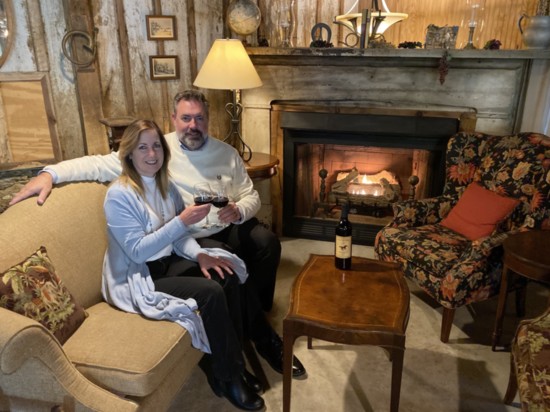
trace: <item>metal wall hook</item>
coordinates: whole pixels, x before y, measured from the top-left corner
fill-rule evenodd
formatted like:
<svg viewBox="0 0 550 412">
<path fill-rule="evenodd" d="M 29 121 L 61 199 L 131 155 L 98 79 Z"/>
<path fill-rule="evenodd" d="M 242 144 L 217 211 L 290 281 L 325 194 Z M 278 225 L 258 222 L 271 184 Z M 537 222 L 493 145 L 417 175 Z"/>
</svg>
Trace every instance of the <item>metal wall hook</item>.
<svg viewBox="0 0 550 412">
<path fill-rule="evenodd" d="M 99 29 L 94 28 L 92 35 L 88 34 L 87 32 L 76 30 L 70 31 L 65 34 L 62 41 L 62 50 L 65 57 L 75 65 L 81 67 L 85 67 L 90 65 L 94 62 L 96 55 L 97 50 L 96 43 L 96 35 Z M 84 37 L 88 43 L 83 45 L 82 47 L 91 53 L 90 59 L 85 61 L 79 61 L 72 57 L 67 48 L 69 41 L 73 36 L 77 36 Z"/>
</svg>

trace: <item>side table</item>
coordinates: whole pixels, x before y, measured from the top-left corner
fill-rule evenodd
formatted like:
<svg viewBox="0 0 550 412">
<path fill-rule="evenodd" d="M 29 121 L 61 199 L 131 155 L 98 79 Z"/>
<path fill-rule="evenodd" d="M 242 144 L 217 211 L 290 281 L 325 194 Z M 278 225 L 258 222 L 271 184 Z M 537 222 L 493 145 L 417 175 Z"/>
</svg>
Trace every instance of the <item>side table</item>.
<svg viewBox="0 0 550 412">
<path fill-rule="evenodd" d="M 279 159 L 275 156 L 265 153 L 253 152 L 250 160 L 244 162 L 247 172 L 251 179 L 263 179 L 270 178 L 276 175 L 278 169 Z"/>
<path fill-rule="evenodd" d="M 308 336 L 308 348 L 311 348 L 311 337 L 331 342 L 356 345 L 362 344 L 380 346 L 389 352 L 392 363 L 391 396 L 390 412 L 398 412 L 405 343 L 405 334 L 409 316 L 410 293 L 402 272 L 396 263 L 356 257 L 352 257 L 352 269 L 344 271 L 334 267 L 334 256 L 312 254 L 296 279 L 291 292 L 290 309 L 283 322 L 283 412 L 290 411 L 293 344 L 298 336 Z"/>
<path fill-rule="evenodd" d="M 499 342 L 502 331 L 502 323 L 507 299 L 508 289 L 513 273 L 535 281 L 550 283 L 550 231 L 540 230 L 533 230 L 509 236 L 503 243 L 504 252 L 503 265 L 503 269 L 500 288 L 494 329 L 492 339 L 492 350 L 494 351 Z"/>
</svg>

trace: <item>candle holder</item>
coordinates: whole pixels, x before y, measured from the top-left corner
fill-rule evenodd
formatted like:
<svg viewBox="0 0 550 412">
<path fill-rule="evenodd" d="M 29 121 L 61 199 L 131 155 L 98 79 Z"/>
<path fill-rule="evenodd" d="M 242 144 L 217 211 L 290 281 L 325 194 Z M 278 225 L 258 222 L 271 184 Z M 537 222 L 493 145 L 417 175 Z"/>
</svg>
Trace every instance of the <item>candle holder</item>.
<svg viewBox="0 0 550 412">
<path fill-rule="evenodd" d="M 485 8 L 485 0 L 466 0 L 467 10 L 465 20 L 467 20 L 467 24 L 469 29 L 468 34 L 468 39 L 467 43 L 464 47 L 464 49 L 476 49 L 478 48 L 474 45 L 474 41 L 479 39 L 474 39 L 474 33 L 476 32 L 476 28 L 478 28 L 478 35 L 483 26 L 484 21 L 483 16 Z"/>
</svg>

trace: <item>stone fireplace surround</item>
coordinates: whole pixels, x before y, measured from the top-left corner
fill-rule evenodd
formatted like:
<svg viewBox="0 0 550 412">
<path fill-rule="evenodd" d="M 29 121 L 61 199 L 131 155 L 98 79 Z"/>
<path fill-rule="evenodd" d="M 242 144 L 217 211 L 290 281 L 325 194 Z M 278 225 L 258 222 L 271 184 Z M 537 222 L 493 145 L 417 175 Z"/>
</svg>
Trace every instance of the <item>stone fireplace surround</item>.
<svg viewBox="0 0 550 412">
<path fill-rule="evenodd" d="M 277 155 L 281 162 L 279 178 L 263 182 L 258 187 L 264 205 L 271 207 L 273 229 L 281 236 L 283 225 L 291 223 L 283 221 L 282 205 L 285 183 L 285 167 L 283 145 L 280 139 L 280 124 L 274 121 L 277 117 L 276 104 L 327 104 L 335 113 L 352 108 L 359 110 L 379 110 L 388 109 L 398 111 L 475 113 L 475 130 L 495 134 L 505 134 L 520 131 L 532 63 L 540 59 L 550 59 L 550 51 L 521 50 L 515 51 L 451 50 L 450 68 L 443 85 L 439 81 L 438 64 L 442 51 L 436 50 L 285 49 L 263 48 L 249 48 L 248 52 L 263 82 L 262 88 L 242 90 L 243 116 L 243 137 L 253 150 Z M 536 90 L 536 84 L 529 87 Z"/>
</svg>

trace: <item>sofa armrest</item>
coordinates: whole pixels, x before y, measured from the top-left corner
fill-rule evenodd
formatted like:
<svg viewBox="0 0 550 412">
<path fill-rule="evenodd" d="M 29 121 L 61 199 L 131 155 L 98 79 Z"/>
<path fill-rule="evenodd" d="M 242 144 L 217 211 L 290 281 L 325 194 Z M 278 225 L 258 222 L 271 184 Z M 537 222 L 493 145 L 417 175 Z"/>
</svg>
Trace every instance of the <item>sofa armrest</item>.
<svg viewBox="0 0 550 412">
<path fill-rule="evenodd" d="M 394 215 L 393 220 L 387 225 L 391 227 L 414 227 L 429 224 L 434 224 L 439 222 L 448 214 L 450 210 L 456 203 L 458 199 L 456 196 L 440 196 L 438 197 L 415 200 L 406 200 L 393 203 L 393 211 Z"/>
<path fill-rule="evenodd" d="M 63 404 L 68 399 L 73 400 L 77 410 L 87 409 L 100 410 L 135 411 L 138 405 L 130 400 L 122 398 L 97 386 L 84 377 L 74 366 L 68 358 L 57 340 L 48 330 L 38 323 L 14 312 L 0 308 L 0 323 L 2 327 L 0 331 L 0 384 L 4 396 L 10 399 L 10 406 L 15 409 L 16 405 L 25 407 L 25 402 L 31 402 L 54 406 Z"/>
</svg>

